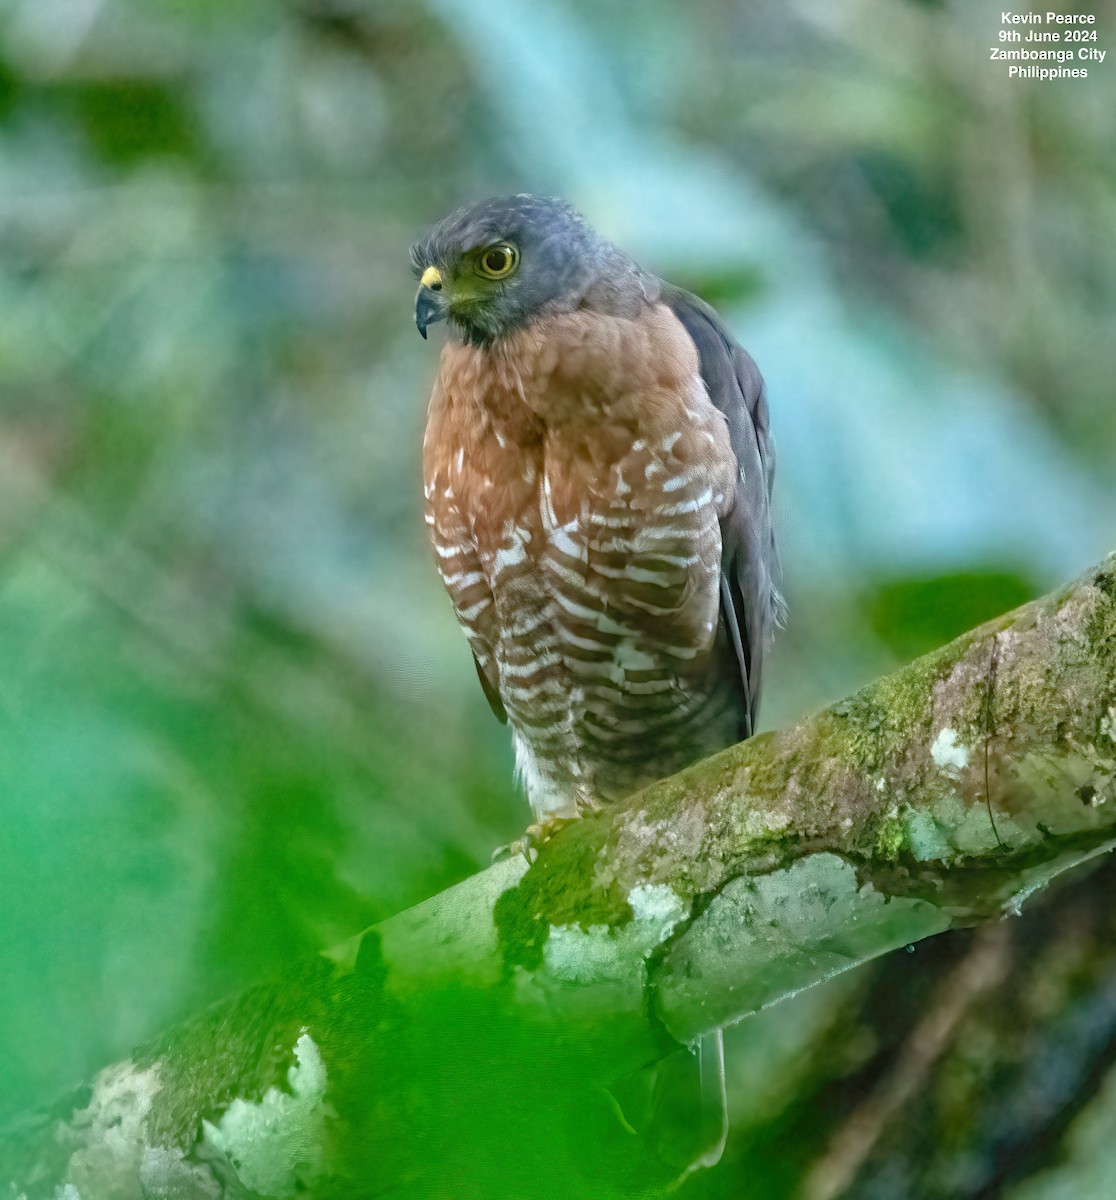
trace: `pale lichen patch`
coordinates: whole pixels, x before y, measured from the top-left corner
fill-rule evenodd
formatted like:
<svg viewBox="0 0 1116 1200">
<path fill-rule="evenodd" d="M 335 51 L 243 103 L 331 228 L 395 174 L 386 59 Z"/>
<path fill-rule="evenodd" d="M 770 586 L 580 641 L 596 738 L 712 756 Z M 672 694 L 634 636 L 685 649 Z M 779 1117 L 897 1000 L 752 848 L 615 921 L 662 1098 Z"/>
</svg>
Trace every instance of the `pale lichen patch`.
<svg viewBox="0 0 1116 1200">
<path fill-rule="evenodd" d="M 1116 705 L 1108 708 L 1107 713 L 1100 719 L 1099 730 L 1100 736 L 1109 741 L 1112 745 L 1116 746 Z"/>
<path fill-rule="evenodd" d="M 129 1061 L 106 1068 L 94 1080 L 89 1103 L 56 1128 L 55 1138 L 68 1154 L 62 1176 L 53 1190 L 54 1200 L 99 1200 L 102 1196 L 118 1200 L 144 1200 L 151 1196 L 189 1196 L 193 1200 L 219 1200 L 220 1187 L 204 1166 L 186 1161 L 182 1147 L 152 1143 L 148 1123 L 155 1097 L 162 1088 L 160 1062 L 141 1069 Z M 9 1184 L 13 1196 L 24 1195 L 14 1179 Z"/>
<path fill-rule="evenodd" d="M 122 1198 L 139 1197 L 139 1170 L 146 1142 L 144 1122 L 160 1084 L 158 1066 L 139 1071 L 130 1063 L 120 1063 L 103 1070 L 94 1082 L 92 1095 L 86 1108 L 74 1112 L 68 1130 L 80 1142 L 70 1159 L 61 1195 L 71 1192 L 74 1196 L 116 1195 Z"/>
<path fill-rule="evenodd" d="M 947 833 L 931 814 L 924 810 L 911 808 L 906 814 L 905 823 L 905 844 L 911 855 L 918 861 L 947 861 L 955 854 Z"/>
<path fill-rule="evenodd" d="M 289 1197 L 306 1189 L 320 1172 L 324 1153 L 327 1074 L 319 1049 L 304 1028 L 294 1047 L 295 1063 L 287 1072 L 289 1093 L 271 1086 L 257 1103 L 234 1098 L 216 1126 L 203 1120 L 203 1140 L 213 1149 L 224 1154 L 237 1173 L 239 1181 L 252 1191 L 273 1197 Z"/>
<path fill-rule="evenodd" d="M 631 976 L 631 960 L 617 951 L 623 932 L 613 934 L 608 925 L 596 924 L 584 929 L 576 925 L 550 926 L 544 953 L 545 971 L 550 978 L 565 982 L 586 985 L 611 981 L 620 981 Z"/>
<path fill-rule="evenodd" d="M 641 884 L 631 889 L 627 898 L 636 922 L 653 923 L 662 929 L 661 941 L 671 932 L 675 924 L 682 919 L 687 910 L 687 904 L 672 888 L 664 884 Z"/>
<path fill-rule="evenodd" d="M 550 925 L 544 953 L 545 968 L 552 978 L 585 984 L 607 980 L 630 980 L 642 974 L 638 969 L 650 953 L 669 937 L 676 927 L 689 913 L 689 903 L 665 884 L 640 884 L 630 890 L 627 900 L 634 916 L 630 922 L 614 928 L 604 924 L 595 924 L 585 928 L 575 924 Z"/>
<path fill-rule="evenodd" d="M 940 768 L 948 772 L 959 772 L 968 765 L 970 756 L 969 748 L 958 742 L 958 735 L 956 729 L 946 726 L 940 730 L 930 748 L 932 760 Z"/>
</svg>

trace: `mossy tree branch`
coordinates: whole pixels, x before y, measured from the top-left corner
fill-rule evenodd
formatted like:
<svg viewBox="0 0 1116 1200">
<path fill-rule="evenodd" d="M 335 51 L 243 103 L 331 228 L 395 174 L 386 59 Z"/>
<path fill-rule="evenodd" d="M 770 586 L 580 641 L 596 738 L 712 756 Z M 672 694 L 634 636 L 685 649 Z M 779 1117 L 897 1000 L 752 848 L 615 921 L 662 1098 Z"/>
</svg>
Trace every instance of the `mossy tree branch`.
<svg viewBox="0 0 1116 1200">
<path fill-rule="evenodd" d="M 943 929 L 1010 913 L 1055 874 L 1109 848 L 1116 839 L 1116 558 L 1059 591 L 989 623 L 787 731 L 753 738 L 611 809 L 565 827 L 532 862 L 508 861 L 364 933 L 335 952 L 212 1010 L 98 1077 L 91 1096 L 26 1124 L 0 1142 L 0 1185 L 33 1200 L 71 1184 L 67 1200 L 171 1194 L 180 1198 L 290 1195 L 307 1186 L 317 1196 L 563 1195 L 591 1178 L 594 1195 L 647 1195 L 676 1177 L 680 1163 L 654 1134 L 655 1107 L 646 1070 L 701 1034 L 868 958 Z"/>
</svg>

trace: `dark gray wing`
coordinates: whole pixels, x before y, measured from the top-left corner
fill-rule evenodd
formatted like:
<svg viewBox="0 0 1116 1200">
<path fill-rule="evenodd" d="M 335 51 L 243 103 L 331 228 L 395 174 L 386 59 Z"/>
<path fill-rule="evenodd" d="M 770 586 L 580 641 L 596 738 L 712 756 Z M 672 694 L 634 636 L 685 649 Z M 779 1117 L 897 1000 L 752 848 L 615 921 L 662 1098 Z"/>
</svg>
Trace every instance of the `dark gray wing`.
<svg viewBox="0 0 1116 1200">
<path fill-rule="evenodd" d="M 490 677 L 474 652 L 474 663 L 480 683 L 493 713 L 502 724 L 507 724 L 507 713 L 495 682 Z"/>
<path fill-rule="evenodd" d="M 738 467 L 735 502 L 721 523 L 722 546 L 721 613 L 737 655 L 743 689 L 742 738 L 754 732 L 762 679 L 763 656 L 776 626 L 781 621 L 783 604 L 779 589 L 780 571 L 771 518 L 771 498 L 775 461 L 764 381 L 753 359 L 730 335 L 715 312 L 700 299 L 667 283 L 662 286 L 662 300 L 680 320 L 698 349 L 701 373 L 711 400 L 725 416 Z"/>
</svg>

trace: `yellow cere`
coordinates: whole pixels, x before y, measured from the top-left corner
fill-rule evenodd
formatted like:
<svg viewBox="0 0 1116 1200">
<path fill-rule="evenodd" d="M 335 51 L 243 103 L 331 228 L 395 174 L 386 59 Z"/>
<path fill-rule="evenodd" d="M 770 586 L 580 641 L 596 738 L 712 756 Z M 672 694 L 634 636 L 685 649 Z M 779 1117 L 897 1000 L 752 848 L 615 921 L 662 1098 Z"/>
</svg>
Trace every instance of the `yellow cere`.
<svg viewBox="0 0 1116 1200">
<path fill-rule="evenodd" d="M 423 286 L 430 287 L 434 287 L 442 283 L 442 276 L 440 270 L 434 266 L 430 266 L 426 268 L 421 277 L 420 282 Z"/>
</svg>

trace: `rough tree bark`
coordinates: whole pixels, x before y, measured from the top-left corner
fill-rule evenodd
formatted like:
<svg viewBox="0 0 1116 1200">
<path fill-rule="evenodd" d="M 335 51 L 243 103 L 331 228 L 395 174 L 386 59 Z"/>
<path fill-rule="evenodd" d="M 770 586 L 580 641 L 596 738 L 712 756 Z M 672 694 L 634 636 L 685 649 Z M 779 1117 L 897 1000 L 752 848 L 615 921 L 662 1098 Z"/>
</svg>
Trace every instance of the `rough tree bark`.
<svg viewBox="0 0 1116 1200">
<path fill-rule="evenodd" d="M 670 1185 L 687 1157 L 675 1120 L 662 1118 L 662 1084 L 694 1038 L 880 954 L 949 928 L 1012 914 L 1053 876 L 1109 849 L 1116 839 L 1116 558 L 1057 592 L 989 623 L 787 731 L 755 737 L 553 837 L 532 862 L 506 861 L 272 982 L 222 1003 L 99 1075 L 89 1091 L 0 1135 L 0 1193 L 36 1200 L 285 1196 L 649 1196 Z M 835 1195 L 861 1171 L 891 1111 L 906 1103 L 966 1011 L 955 1000 L 930 1010 L 909 1061 L 835 1137 L 804 1186 L 813 1197 Z M 981 969 L 958 967 L 953 995 L 978 994 L 1004 977 L 993 952 Z"/>
</svg>

